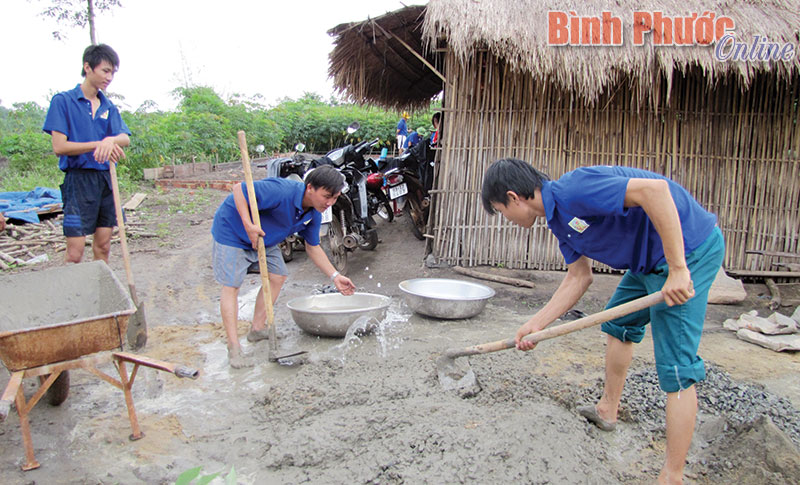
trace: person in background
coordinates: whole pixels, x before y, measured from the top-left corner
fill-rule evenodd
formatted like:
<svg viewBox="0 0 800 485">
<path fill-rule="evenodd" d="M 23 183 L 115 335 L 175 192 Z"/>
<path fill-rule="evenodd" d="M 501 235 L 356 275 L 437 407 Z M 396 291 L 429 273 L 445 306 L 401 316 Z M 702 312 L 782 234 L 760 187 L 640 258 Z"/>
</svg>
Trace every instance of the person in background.
<svg viewBox="0 0 800 485">
<path fill-rule="evenodd" d="M 404 152 L 410 149 L 418 143 L 422 142 L 426 138 L 428 134 L 427 129 L 423 127 L 419 127 L 417 130 L 408 135 L 404 144 L 403 149 Z"/>
<path fill-rule="evenodd" d="M 430 144 L 431 147 L 438 148 L 440 145 L 439 137 L 440 133 L 441 113 L 439 112 L 435 112 L 432 117 L 433 133 L 431 137 Z"/>
<path fill-rule="evenodd" d="M 402 154 L 408 132 L 407 121 L 409 117 L 408 113 L 404 111 L 402 114 L 401 118 L 397 124 L 396 130 L 397 144 L 398 154 Z"/>
<path fill-rule="evenodd" d="M 83 259 L 86 235 L 93 234 L 92 248 L 94 259 L 108 262 L 113 228 L 117 223 L 108 162 L 116 163 L 125 156 L 123 148 L 130 145 L 130 131 L 121 117 L 119 111 L 108 99 L 103 92 L 112 81 L 119 65 L 119 57 L 112 48 L 104 44 L 88 46 L 84 51 L 82 72 L 83 82 L 70 91 L 61 92 L 53 97 L 42 130 L 51 135 L 52 146 L 55 154 L 59 156 L 59 168 L 65 173 L 64 182 L 60 187 L 63 201 L 63 232 L 67 241 L 66 262 L 79 263 Z"/>
</svg>

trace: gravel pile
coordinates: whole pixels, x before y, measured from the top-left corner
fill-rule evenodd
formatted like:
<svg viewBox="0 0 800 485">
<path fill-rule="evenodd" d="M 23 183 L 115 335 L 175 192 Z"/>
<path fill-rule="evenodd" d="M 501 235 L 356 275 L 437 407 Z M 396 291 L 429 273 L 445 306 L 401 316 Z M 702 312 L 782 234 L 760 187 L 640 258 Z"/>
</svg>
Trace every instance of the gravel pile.
<svg viewBox="0 0 800 485">
<path fill-rule="evenodd" d="M 753 422 L 763 416 L 768 416 L 776 426 L 789 436 L 796 445 L 800 445 L 800 412 L 786 399 L 771 394 L 760 386 L 736 381 L 727 373 L 715 365 L 706 365 L 706 380 L 697 385 L 698 403 L 701 412 L 723 417 L 736 426 Z M 627 421 L 640 423 L 652 431 L 663 430 L 665 426 L 665 414 L 666 394 L 660 390 L 655 369 L 649 368 L 632 373 L 628 376 L 623 394 L 621 418 Z M 602 391 L 601 381 L 593 399 L 598 399 Z M 587 402 L 595 402 L 588 398 Z"/>
</svg>

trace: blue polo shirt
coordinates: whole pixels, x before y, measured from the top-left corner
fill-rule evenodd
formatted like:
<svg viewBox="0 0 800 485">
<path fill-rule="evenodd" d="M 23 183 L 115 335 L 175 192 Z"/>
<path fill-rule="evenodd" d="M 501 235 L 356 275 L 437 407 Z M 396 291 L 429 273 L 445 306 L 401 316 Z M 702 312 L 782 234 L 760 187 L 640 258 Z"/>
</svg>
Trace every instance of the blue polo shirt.
<svg viewBox="0 0 800 485">
<path fill-rule="evenodd" d="M 306 186 L 301 182 L 278 178 L 268 178 L 261 180 L 253 181 L 262 229 L 265 233 L 264 243 L 267 247 L 276 245 L 292 234 L 297 233 L 302 236 L 307 243 L 313 246 L 319 245 L 319 235 L 321 223 L 321 213 L 312 208 L 306 211 L 301 207 Z M 252 249 L 251 243 L 235 205 L 233 194 L 227 197 L 216 211 L 211 230 L 214 240 L 220 244 L 245 249 Z M 246 185 L 241 183 L 245 199 L 249 202 Z"/>
<path fill-rule="evenodd" d="M 42 129 L 49 134 L 55 131 L 65 134 L 70 142 L 91 142 L 100 141 L 106 137 L 118 135 L 122 133 L 132 134 L 122 119 L 118 110 L 101 91 L 97 92 L 100 104 L 93 119 L 91 112 L 91 103 L 84 95 L 79 84 L 72 90 L 59 93 L 53 97 Z M 59 168 L 63 171 L 70 169 L 84 169 L 109 170 L 108 164 L 101 164 L 94 160 L 93 151 L 75 156 L 59 156 Z"/>
<path fill-rule="evenodd" d="M 414 145 L 422 140 L 422 139 L 419 134 L 415 131 L 413 131 L 407 138 L 403 146 L 404 149 L 407 149 L 414 146 Z"/>
<path fill-rule="evenodd" d="M 399 130 L 398 135 L 401 136 L 406 136 L 408 135 L 407 124 L 405 118 L 401 118 L 398 123 L 397 126 L 397 130 Z"/>
<path fill-rule="evenodd" d="M 582 255 L 617 269 L 628 269 L 635 273 L 648 273 L 658 266 L 666 262 L 662 242 L 652 222 L 641 207 L 624 208 L 624 202 L 628 181 L 633 178 L 664 179 L 668 181 L 671 194 L 677 208 L 683 233 L 685 253 L 688 254 L 704 242 L 716 225 L 716 216 L 706 210 L 680 185 L 656 173 L 633 168 L 612 166 L 596 166 L 579 168 L 565 174 L 556 181 L 545 181 L 541 192 L 548 226 L 559 242 L 559 246 L 567 264 L 575 262 Z"/>
</svg>

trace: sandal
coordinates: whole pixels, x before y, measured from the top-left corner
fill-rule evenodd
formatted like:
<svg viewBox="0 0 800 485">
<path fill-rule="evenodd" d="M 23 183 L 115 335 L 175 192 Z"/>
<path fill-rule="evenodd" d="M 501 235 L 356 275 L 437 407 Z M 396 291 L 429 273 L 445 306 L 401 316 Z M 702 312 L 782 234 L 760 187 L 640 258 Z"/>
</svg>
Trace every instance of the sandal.
<svg viewBox="0 0 800 485">
<path fill-rule="evenodd" d="M 616 426 L 616 422 L 609 422 L 600 417 L 594 405 L 588 405 L 586 406 L 581 406 L 577 408 L 579 414 L 584 417 L 590 422 L 597 426 L 600 430 L 609 432 L 615 430 Z"/>
</svg>

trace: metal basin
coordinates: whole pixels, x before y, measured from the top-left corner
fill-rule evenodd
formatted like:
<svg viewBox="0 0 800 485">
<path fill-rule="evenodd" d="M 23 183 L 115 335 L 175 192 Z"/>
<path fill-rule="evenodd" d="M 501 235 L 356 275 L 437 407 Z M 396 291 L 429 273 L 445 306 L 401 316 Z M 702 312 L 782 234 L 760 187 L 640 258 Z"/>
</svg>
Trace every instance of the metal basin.
<svg viewBox="0 0 800 485">
<path fill-rule="evenodd" d="M 305 331 L 315 335 L 331 337 L 344 337 L 352 324 L 361 317 L 374 318 L 373 324 L 382 320 L 391 301 L 389 297 L 381 295 L 365 293 L 356 293 L 350 296 L 345 296 L 339 293 L 331 293 L 297 298 L 286 303 L 296 324 Z"/>
<path fill-rule="evenodd" d="M 488 300 L 495 295 L 495 291 L 484 285 L 471 282 L 449 279 L 419 278 L 402 281 L 398 287 L 403 291 L 406 303 L 413 311 L 425 315 L 445 319 L 459 319 L 472 317 L 480 313 L 485 307 Z"/>
</svg>

